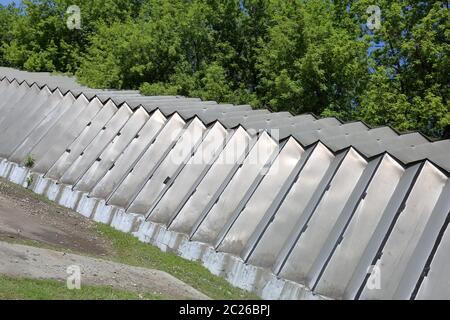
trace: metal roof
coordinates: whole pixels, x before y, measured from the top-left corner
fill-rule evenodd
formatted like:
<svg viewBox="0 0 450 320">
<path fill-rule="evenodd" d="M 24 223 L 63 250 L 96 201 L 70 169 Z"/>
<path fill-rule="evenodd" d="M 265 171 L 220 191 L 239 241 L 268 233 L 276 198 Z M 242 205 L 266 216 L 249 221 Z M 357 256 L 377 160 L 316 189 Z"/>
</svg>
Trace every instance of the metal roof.
<svg viewBox="0 0 450 320">
<path fill-rule="evenodd" d="M 389 127 L 371 129 L 362 122 L 342 123 L 334 118 L 317 119 L 311 115 L 304 115 L 299 117 L 310 117 L 312 122 L 318 120 L 314 125 L 310 122 L 296 124 L 297 118 L 291 116 L 287 113 L 273 113 L 262 119 L 258 117 L 261 113 L 269 113 L 269 110 L 254 110 L 253 114 L 249 113 L 243 113 L 241 119 L 239 113 L 221 112 L 234 107 L 236 111 L 244 111 L 251 110 L 250 106 L 235 106 L 224 104 L 218 104 L 213 101 L 202 101 L 197 98 L 187 98 L 180 96 L 159 96 L 155 97 L 143 96 L 134 90 L 109 90 L 89 89 L 78 84 L 74 78 L 61 75 L 54 75 L 45 72 L 35 73 L 0 67 L 0 78 L 21 83 L 25 81 L 29 86 L 35 84 L 41 88 L 47 86 L 51 91 L 59 89 L 63 94 L 70 92 L 76 97 L 83 93 L 89 101 L 96 97 L 104 103 L 111 99 L 117 106 L 125 104 L 134 110 L 141 106 L 149 112 L 159 109 L 167 116 L 177 111 L 185 120 L 197 116 L 207 125 L 219 120 L 225 127 L 230 128 L 241 125 L 247 129 L 264 130 L 279 130 L 279 138 L 283 139 L 291 136 L 304 146 L 310 145 L 320 141 L 335 152 L 344 148 L 353 147 L 366 156 L 371 157 L 387 152 L 398 153 L 403 155 L 397 158 L 405 164 L 427 159 L 435 163 L 446 171 L 450 171 L 448 162 L 441 152 L 434 154 L 435 147 L 426 148 L 422 145 L 420 153 L 410 147 L 431 142 L 419 133 L 399 134 Z M 290 122 L 284 121 L 283 117 L 290 118 Z"/>
</svg>

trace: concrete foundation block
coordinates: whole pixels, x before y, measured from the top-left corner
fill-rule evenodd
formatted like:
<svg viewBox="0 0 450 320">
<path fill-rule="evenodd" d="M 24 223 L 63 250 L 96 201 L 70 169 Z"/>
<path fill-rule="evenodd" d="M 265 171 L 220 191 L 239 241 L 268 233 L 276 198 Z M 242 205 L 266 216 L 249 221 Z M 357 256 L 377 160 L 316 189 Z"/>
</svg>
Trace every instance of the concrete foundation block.
<svg viewBox="0 0 450 320">
<path fill-rule="evenodd" d="M 56 200 L 59 196 L 61 187 L 61 185 L 57 183 L 58 182 L 54 180 L 50 180 L 46 191 L 45 194 L 47 197 L 49 199 L 56 202 Z"/>
<path fill-rule="evenodd" d="M 132 213 L 128 213 L 123 209 L 118 209 L 113 216 L 111 222 L 111 227 L 115 228 L 117 230 L 128 233 L 133 232 L 138 230 L 139 228 L 140 223 L 144 220 L 142 215 Z"/>
<path fill-rule="evenodd" d="M 9 174 L 10 167 L 10 163 L 9 161 L 5 159 L 1 159 L 0 164 L 0 176 L 4 178 L 6 178 Z"/>
<path fill-rule="evenodd" d="M 91 217 L 95 211 L 97 204 L 99 200 L 95 198 L 90 198 L 87 193 L 83 193 L 80 199 L 76 208 L 76 211 L 84 216 L 88 218 L 92 218 Z"/>
<path fill-rule="evenodd" d="M 145 243 L 152 243 L 153 236 L 155 231 L 155 225 L 147 221 L 143 221 L 140 225 L 137 231 L 131 233 L 141 241 Z"/>
<path fill-rule="evenodd" d="M 83 194 L 83 192 L 74 190 L 71 188 L 74 186 L 65 185 L 61 185 L 60 189 L 60 193 L 58 201 L 59 204 L 63 206 L 74 210 L 76 209 L 81 198 Z"/>
<path fill-rule="evenodd" d="M 211 247 L 207 247 L 203 254 L 201 258 L 201 262 L 209 271 L 215 275 L 220 276 L 224 276 L 225 274 L 225 266 L 229 257 L 229 256 L 221 252 L 220 252 L 215 251 L 215 249 Z"/>
<path fill-rule="evenodd" d="M 201 261 L 201 257 L 203 256 L 205 249 L 206 251 L 206 247 L 204 244 L 197 242 L 188 240 L 187 236 L 184 236 L 184 237 L 180 244 L 178 248 L 178 254 L 182 257 L 188 260 L 195 261 Z"/>
<path fill-rule="evenodd" d="M 50 179 L 46 178 L 41 174 L 37 173 L 33 173 L 33 183 L 32 190 L 37 194 L 44 195 L 48 189 L 49 185 L 50 185 L 51 181 Z"/>
<path fill-rule="evenodd" d="M 97 222 L 99 222 L 110 225 L 114 212 L 118 209 L 113 206 L 106 205 L 105 201 L 104 200 L 100 200 L 97 204 L 96 208 L 92 216 L 92 219 Z"/>
<path fill-rule="evenodd" d="M 29 170 L 28 168 L 22 167 L 20 165 L 13 163 L 9 163 L 9 170 L 8 168 L 9 173 L 7 177 L 8 180 L 16 184 L 20 185 L 24 187 L 28 187 L 27 178 L 28 178 Z"/>
<path fill-rule="evenodd" d="M 227 264 L 225 267 L 225 272 L 227 281 L 232 285 L 248 291 L 254 291 L 255 287 L 259 277 L 260 269 L 254 266 L 248 265 L 243 262 L 239 257 L 230 256 Z"/>
</svg>

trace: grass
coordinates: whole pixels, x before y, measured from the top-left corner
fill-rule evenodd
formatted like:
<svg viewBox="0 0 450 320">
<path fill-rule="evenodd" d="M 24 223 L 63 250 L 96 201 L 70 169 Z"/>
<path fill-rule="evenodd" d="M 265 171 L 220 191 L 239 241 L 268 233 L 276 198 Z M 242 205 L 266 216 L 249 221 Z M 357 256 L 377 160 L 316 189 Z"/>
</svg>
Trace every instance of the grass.
<svg viewBox="0 0 450 320">
<path fill-rule="evenodd" d="M 226 299 L 260 299 L 257 295 L 234 287 L 227 282 L 224 278 L 214 275 L 204 267 L 200 263 L 186 260 L 173 253 L 169 253 L 163 252 L 158 248 L 149 244 L 141 242 L 133 236 L 116 230 L 109 226 L 101 223 L 96 223 L 96 227 L 91 231 L 97 233 L 99 237 L 106 240 L 110 245 L 111 249 L 109 253 L 100 257 L 102 259 L 106 259 L 134 266 L 160 270 L 168 273 L 198 290 L 212 299 L 228 300 Z M 67 209 L 50 200 L 44 196 L 36 194 L 33 191 L 11 183 L 1 178 L 0 181 L 9 187 L 16 188 L 26 195 L 49 205 L 56 210 L 67 210 Z M 5 241 L 49 249 L 56 250 L 61 250 L 61 246 L 47 244 L 33 240 L 26 239 L 12 238 L 0 235 L 0 241 Z M 90 256 L 95 256 L 88 254 L 79 252 L 63 247 L 65 251 Z M 0 287 L 0 299 L 2 297 Z"/>
<path fill-rule="evenodd" d="M 212 274 L 204 267 L 200 263 L 186 260 L 172 253 L 166 253 L 151 245 L 141 242 L 136 238 L 131 235 L 116 230 L 106 225 L 99 223 L 97 227 L 100 235 L 108 238 L 112 243 L 114 252 L 112 258 L 116 261 L 121 263 L 164 271 L 186 283 L 213 299 L 218 299 L 222 300 L 231 299 L 259 299 L 255 294 L 233 287 L 223 278 Z"/>
<path fill-rule="evenodd" d="M 29 169 L 30 169 L 34 166 L 35 162 L 35 160 L 33 156 L 32 155 L 28 155 L 25 160 L 24 162 L 24 166 Z"/>
<path fill-rule="evenodd" d="M 68 290 L 65 282 L 54 280 L 39 280 L 23 278 L 17 278 L 0 275 L 0 299 L 19 300 L 151 300 L 164 299 L 162 295 L 133 292 L 111 288 L 106 286 L 91 286 L 83 285 L 80 290 Z"/>
</svg>

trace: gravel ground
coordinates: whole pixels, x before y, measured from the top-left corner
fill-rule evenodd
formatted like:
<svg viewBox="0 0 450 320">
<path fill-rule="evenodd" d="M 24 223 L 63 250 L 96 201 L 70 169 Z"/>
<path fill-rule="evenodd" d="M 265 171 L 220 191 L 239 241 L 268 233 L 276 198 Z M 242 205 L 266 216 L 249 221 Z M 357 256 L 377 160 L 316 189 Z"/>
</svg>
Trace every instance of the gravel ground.
<svg viewBox="0 0 450 320">
<path fill-rule="evenodd" d="M 66 281 L 69 275 L 67 267 L 74 267 L 79 268 L 81 275 L 81 284 L 109 286 L 114 288 L 132 291 L 160 294 L 171 299 L 208 299 L 208 297 L 167 273 L 161 271 L 129 266 L 109 261 L 46 249 L 4 242 L 0 242 L 0 274 L 16 277 L 21 277 L 39 279 L 50 279 Z"/>
</svg>

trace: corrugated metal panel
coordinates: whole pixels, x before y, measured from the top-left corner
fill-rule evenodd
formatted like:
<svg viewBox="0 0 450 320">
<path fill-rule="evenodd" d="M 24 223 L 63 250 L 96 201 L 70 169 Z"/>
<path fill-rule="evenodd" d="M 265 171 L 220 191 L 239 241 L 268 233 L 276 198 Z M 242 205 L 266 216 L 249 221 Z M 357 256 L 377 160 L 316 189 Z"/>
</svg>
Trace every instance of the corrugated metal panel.
<svg viewBox="0 0 450 320">
<path fill-rule="evenodd" d="M 169 181 L 166 181 L 165 192 L 161 197 L 158 202 L 156 200 L 148 212 L 150 221 L 167 224 L 174 212 L 187 195 L 192 194 L 193 190 L 203 178 L 213 162 L 222 150 L 227 138 L 228 134 L 227 130 L 217 122 L 209 131 L 204 139 L 197 149 L 194 154 L 180 170 L 179 174 L 169 178 Z"/>
<path fill-rule="evenodd" d="M 94 197 L 107 199 L 113 191 L 117 188 L 124 177 L 140 158 L 143 154 L 150 146 L 152 142 L 165 124 L 167 120 L 158 110 L 152 114 L 150 118 L 141 130 L 135 137 L 124 152 L 117 160 L 114 164 L 114 166 L 108 169 L 108 171 L 105 175 L 96 185 L 90 194 L 90 196 Z"/>
<path fill-rule="evenodd" d="M 24 94 L 17 100 L 13 99 L 6 105 L 4 109 L 0 115 L 0 125 L 4 132 L 14 123 L 13 119 L 15 119 L 21 115 L 26 109 L 33 105 L 33 101 L 37 101 L 36 100 L 38 96 L 45 97 L 46 94 L 48 98 L 51 93 L 47 88 L 42 92 L 37 86 L 32 86 L 31 88 L 26 85 L 21 85 L 22 89 L 24 90 Z"/>
<path fill-rule="evenodd" d="M 173 147 L 180 136 L 186 124 L 177 113 L 170 118 L 149 148 L 146 151 L 135 165 L 131 168 L 130 168 L 121 184 L 114 190 L 108 200 L 109 204 L 118 206 L 123 208 L 127 208 L 131 202 L 144 185 L 160 162 L 171 149 Z"/>
<path fill-rule="evenodd" d="M 133 113 L 129 108 L 125 106 L 119 109 L 100 131 L 90 143 L 65 171 L 60 180 L 64 184 L 74 185 L 89 168 L 109 144 L 119 133 Z"/>
<path fill-rule="evenodd" d="M 295 140 L 291 138 L 286 143 L 270 167 L 267 173 L 262 180 L 241 211 L 235 211 L 233 215 L 224 226 L 218 237 L 215 247 L 220 251 L 228 252 L 238 256 L 240 256 L 248 241 L 266 212 L 274 202 L 280 201 L 282 195 L 279 193 L 284 191 L 283 186 L 297 173 L 300 168 L 298 165 L 305 151 Z"/>
<path fill-rule="evenodd" d="M 274 270 L 280 270 L 279 274 L 284 277 L 310 286 L 314 264 L 332 229 L 337 220 L 344 209 L 367 166 L 367 162 L 356 152 L 351 148 L 346 154 L 330 183 L 327 187 L 311 216 L 305 218 L 301 226 L 296 229 L 281 252 Z"/>
<path fill-rule="evenodd" d="M 253 143 L 250 135 L 241 127 L 238 127 L 228 142 L 223 150 L 208 172 L 194 191 L 192 195 L 174 211 L 169 222 L 170 229 L 189 234 L 191 234 L 196 222 L 201 217 L 202 213 L 208 211 L 208 207 L 212 206 L 221 193 L 223 189 L 233 176 L 236 171 L 242 163 L 248 151 L 251 147 Z"/>
<path fill-rule="evenodd" d="M 325 267 L 316 287 L 316 292 L 329 297 L 338 299 L 342 299 L 348 296 L 348 285 L 357 268 L 365 249 L 369 244 L 372 236 L 379 222 L 405 171 L 397 162 L 387 155 L 383 159 L 374 175 L 374 176 L 363 196 L 357 206 L 348 224 L 337 242 L 331 257 Z"/>
<path fill-rule="evenodd" d="M 101 109 L 102 105 L 96 98 L 90 102 L 82 96 L 80 96 L 68 111 L 64 115 L 32 149 L 29 153 L 35 157 L 36 162 L 33 168 L 34 172 L 45 173 L 50 169 L 69 146 L 82 132 L 91 122 L 94 117 Z"/>
<path fill-rule="evenodd" d="M 149 117 L 145 110 L 139 109 L 132 114 L 132 115 L 119 132 L 97 158 L 88 168 L 86 172 L 79 180 L 74 187 L 74 190 L 77 190 L 86 192 L 90 192 L 100 179 L 105 175 L 117 158 L 131 142 L 139 131 L 147 121 Z"/>
<path fill-rule="evenodd" d="M 307 156 L 304 166 L 297 176 L 296 180 L 288 191 L 278 209 L 274 208 L 274 212 L 268 212 L 259 229 L 264 229 L 264 233 L 255 232 L 252 238 L 245 250 L 244 258 L 251 264 L 271 269 L 274 265 L 279 252 L 283 247 L 288 237 L 294 230 L 297 222 L 315 193 L 321 191 L 317 190 L 322 179 L 324 179 L 335 157 L 329 150 L 319 143 L 314 148 Z"/>
<path fill-rule="evenodd" d="M 245 160 L 221 194 L 214 205 L 210 208 L 207 207 L 198 221 L 198 226 L 194 227 L 193 240 L 213 244 L 217 241 L 223 227 L 232 215 L 246 202 L 246 198 L 251 194 L 265 174 L 268 167 L 272 162 L 278 153 L 278 145 L 267 133 L 263 132 Z"/>
<path fill-rule="evenodd" d="M 29 153 L 37 160 L 32 172 L 46 174 L 39 178 L 39 192 L 56 197 L 59 183 L 73 185 L 74 192 L 69 188 L 64 188 L 64 205 L 72 206 L 76 196 L 83 196 L 82 213 L 129 230 L 136 224 L 149 229 L 137 233 L 164 250 L 170 247 L 184 256 L 200 260 L 216 273 L 223 273 L 233 284 L 261 292 L 264 297 L 307 297 L 313 294 L 336 299 L 404 299 L 449 298 L 448 265 L 450 193 L 448 174 L 450 167 L 450 140 L 431 142 L 419 133 L 399 134 L 389 127 L 371 129 L 361 122 L 343 123 L 334 118 L 318 118 L 310 114 L 294 116 L 289 113 L 270 113 L 265 109 L 253 111 L 248 105 L 236 106 L 177 96 L 144 97 L 136 91 L 99 90 L 80 87 L 72 78 L 0 68 L 0 75 L 7 75 L 0 84 L 0 154 L 9 159 L 0 161 L 0 173 L 18 184 L 27 177 L 28 170 L 19 166 L 9 166 L 10 161 L 20 164 Z M 146 223 L 132 213 L 146 215 Z M 47 184 L 45 177 L 56 180 L 56 184 Z M 110 205 L 123 208 L 114 211 Z M 99 200 L 88 200 L 87 195 Z"/>
<path fill-rule="evenodd" d="M 117 108 L 112 103 L 108 103 L 101 108 L 101 109 L 76 138 L 65 151 L 59 159 L 46 174 L 45 176 L 58 180 L 65 174 L 67 170 L 72 164 L 75 161 L 80 157 L 85 149 L 103 129 L 106 124 L 114 115 L 117 111 Z"/>
<path fill-rule="evenodd" d="M 407 268 L 408 263 L 413 256 L 414 251 L 419 244 L 419 241 L 426 227 L 430 220 L 433 210 L 436 205 L 446 183 L 448 178 L 427 162 L 424 165 L 405 203 L 400 209 L 399 214 L 396 218 L 393 228 L 386 242 L 381 249 L 381 256 L 376 260 L 375 267 L 382 276 L 380 279 L 380 288 L 372 289 L 366 285 L 363 289 L 360 298 L 363 299 L 394 299 L 396 291 Z"/>
<path fill-rule="evenodd" d="M 72 108 L 74 103 L 75 103 L 75 99 L 71 93 L 68 93 L 59 103 L 38 125 L 25 139 L 13 152 L 9 158 L 9 160 L 18 163 L 22 163 L 23 160 L 29 155 L 31 150 L 48 132 L 68 111 L 75 112 Z"/>
<path fill-rule="evenodd" d="M 29 87 L 25 85 L 21 85 L 17 82 L 15 81 L 12 83 L 7 85 L 2 94 L 2 101 L 0 101 L 0 110 L 2 113 L 2 115 L 0 115 L 0 119 L 2 119 L 2 117 L 6 115 L 6 113 L 11 106 L 13 104 L 24 96 L 26 92 L 26 88 L 28 88 Z M 9 83 L 8 79 L 3 81 L 4 83 L 5 81 Z"/>
<path fill-rule="evenodd" d="M 165 190 L 169 183 L 174 177 L 179 167 L 186 163 L 200 143 L 206 128 L 198 119 L 194 119 L 184 131 L 172 150 L 167 155 L 154 171 L 149 179 L 145 183 L 135 198 L 131 200 L 127 210 L 133 213 L 146 214 L 158 199 L 159 194 Z"/>
<path fill-rule="evenodd" d="M 17 109 L 18 115 L 14 109 L 15 121 L 10 120 L 14 125 L 9 126 L 2 134 L 0 138 L 0 156 L 4 157 L 8 157 L 17 146 L 19 144 L 25 139 L 27 135 L 31 133 L 33 130 L 53 109 L 61 101 L 62 96 L 58 89 L 52 93 L 45 89 L 40 91 L 39 95 L 33 101 L 30 108 L 25 108 L 20 111 Z"/>
<path fill-rule="evenodd" d="M 421 284 L 417 294 L 416 299 L 442 299 L 446 300 L 450 299 L 450 279 L 449 275 L 450 255 L 450 228 L 448 228 L 448 222 L 447 220 L 446 228 L 438 247 L 429 266 L 429 270 L 426 275 Z M 449 205 L 450 195 L 448 185 L 448 181 L 446 191 L 443 195 L 445 198 L 441 201 L 445 201 L 447 210 L 449 210 Z"/>
<path fill-rule="evenodd" d="M 5 99 L 3 103 L 1 112 L 0 117 L 0 124 L 3 129 L 6 129 L 4 121 L 5 118 L 11 116 L 11 110 L 13 110 L 17 104 L 22 101 L 27 103 L 27 99 L 32 99 L 28 97 L 35 97 L 38 89 L 37 86 L 30 88 L 28 85 L 24 84 L 19 85 L 16 81 L 11 84 L 11 90 L 9 95 L 5 97 Z"/>
</svg>

